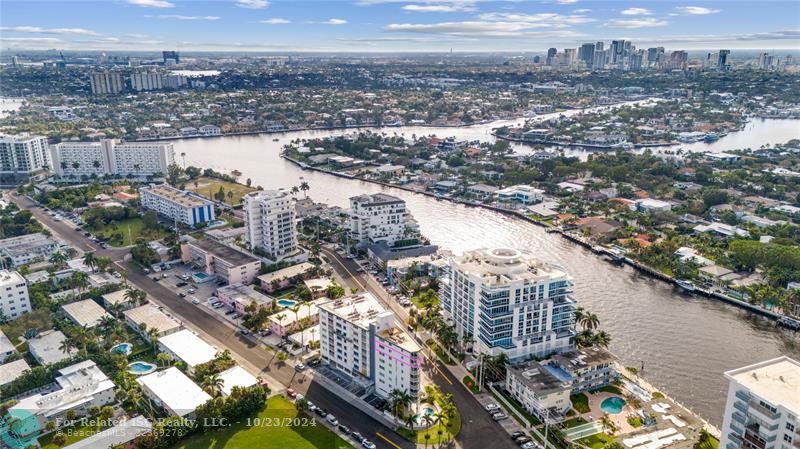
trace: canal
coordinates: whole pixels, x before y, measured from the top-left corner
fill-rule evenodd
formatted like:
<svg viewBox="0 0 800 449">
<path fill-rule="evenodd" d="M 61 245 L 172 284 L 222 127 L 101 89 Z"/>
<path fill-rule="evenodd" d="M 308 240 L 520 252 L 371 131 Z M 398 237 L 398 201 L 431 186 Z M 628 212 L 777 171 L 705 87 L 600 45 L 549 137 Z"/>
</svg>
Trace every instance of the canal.
<svg viewBox="0 0 800 449">
<path fill-rule="evenodd" d="M 322 131 L 316 130 L 280 134 L 240 136 L 175 141 L 176 156 L 185 151 L 187 164 L 228 172 L 236 169 L 242 172 L 241 181 L 251 177 L 253 184 L 268 188 L 290 188 L 304 180 L 310 184 L 309 195 L 317 201 L 347 207 L 349 197 L 364 193 L 386 192 L 403 198 L 420 225 L 421 230 L 434 244 L 457 253 L 477 247 L 508 246 L 530 251 L 540 258 L 565 266 L 575 279 L 575 296 L 580 305 L 598 315 L 602 327 L 614 337 L 610 349 L 621 358 L 623 365 L 640 368 L 644 364 L 644 378 L 720 427 L 727 388 L 723 371 L 786 354 L 800 359 L 800 340 L 797 335 L 738 309 L 713 300 L 681 294 L 670 286 L 641 275 L 630 268 L 610 265 L 584 249 L 529 223 L 479 208 L 473 208 L 356 180 L 350 180 L 301 169 L 279 157 L 280 148 L 291 140 L 319 138 L 349 133 L 355 130 Z M 714 152 L 735 149 L 725 143 L 755 148 L 766 143 L 781 143 L 800 136 L 798 120 L 765 120 L 757 119 L 739 133 L 732 133 L 713 144 Z M 456 136 L 463 139 L 495 140 L 489 135 L 491 128 L 502 125 L 496 122 L 492 124 L 461 128 L 402 127 L 382 129 L 386 134 Z"/>
</svg>

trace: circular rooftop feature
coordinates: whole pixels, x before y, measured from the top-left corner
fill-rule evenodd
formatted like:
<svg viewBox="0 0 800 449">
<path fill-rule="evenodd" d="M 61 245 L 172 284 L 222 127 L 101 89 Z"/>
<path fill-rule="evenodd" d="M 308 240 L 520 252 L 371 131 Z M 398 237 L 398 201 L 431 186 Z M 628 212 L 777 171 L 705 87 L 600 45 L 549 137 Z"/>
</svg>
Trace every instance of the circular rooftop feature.
<svg viewBox="0 0 800 449">
<path fill-rule="evenodd" d="M 500 260 L 510 261 L 518 258 L 523 254 L 518 250 L 510 248 L 495 248 L 488 251 L 493 258 Z"/>
</svg>

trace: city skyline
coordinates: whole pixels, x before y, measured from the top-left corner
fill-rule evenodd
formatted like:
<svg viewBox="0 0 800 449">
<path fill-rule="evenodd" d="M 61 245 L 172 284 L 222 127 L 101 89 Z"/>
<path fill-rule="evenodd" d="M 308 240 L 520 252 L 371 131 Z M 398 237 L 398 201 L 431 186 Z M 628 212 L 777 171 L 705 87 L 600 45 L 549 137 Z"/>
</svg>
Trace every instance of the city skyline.
<svg viewBox="0 0 800 449">
<path fill-rule="evenodd" d="M 796 27 L 800 6 L 793 2 L 620 1 L 606 2 L 574 0 L 524 1 L 438 0 L 366 0 L 294 2 L 255 0 L 200 2 L 173 0 L 117 0 L 80 2 L 39 2 L 36 15 L 30 15 L 30 2 L 8 1 L 1 6 L 0 48 L 4 51 L 57 49 L 62 50 L 146 51 L 170 48 L 185 51 L 363 52 L 516 51 L 543 51 L 550 47 L 579 47 L 582 43 L 618 39 L 632 40 L 639 48 L 656 45 L 674 49 L 696 50 L 717 48 L 779 50 L 800 49 L 800 30 Z"/>
</svg>

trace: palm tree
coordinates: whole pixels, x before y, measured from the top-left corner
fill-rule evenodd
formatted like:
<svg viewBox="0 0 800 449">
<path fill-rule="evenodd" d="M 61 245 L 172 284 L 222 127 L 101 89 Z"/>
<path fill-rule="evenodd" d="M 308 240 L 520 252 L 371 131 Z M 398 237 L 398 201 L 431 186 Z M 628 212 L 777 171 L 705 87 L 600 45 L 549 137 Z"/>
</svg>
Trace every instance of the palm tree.
<svg viewBox="0 0 800 449">
<path fill-rule="evenodd" d="M 582 325 L 583 321 L 585 317 L 585 310 L 582 306 L 577 306 L 574 313 L 575 319 L 575 323 L 581 325 Z"/>
<path fill-rule="evenodd" d="M 50 256 L 49 261 L 55 265 L 60 267 L 61 266 L 67 261 L 67 256 L 62 253 L 59 251 L 57 251 Z"/>
<path fill-rule="evenodd" d="M 227 196 L 230 204 L 233 206 L 233 200 L 234 194 L 232 190 L 230 190 L 227 192 Z"/>
<path fill-rule="evenodd" d="M 96 169 L 100 168 L 101 164 L 99 160 L 94 160 L 93 163 L 93 167 Z"/>
<path fill-rule="evenodd" d="M 109 335 L 113 329 L 117 324 L 116 320 L 110 316 L 106 315 L 100 318 L 97 328 L 103 335 Z"/>
<path fill-rule="evenodd" d="M 592 340 L 592 344 L 606 348 L 608 347 L 611 341 L 611 336 L 605 331 L 601 330 L 595 334 Z"/>
<path fill-rule="evenodd" d="M 149 338 L 152 345 L 153 351 L 154 352 L 155 352 L 157 347 L 158 341 L 159 333 L 158 329 L 154 328 L 150 328 L 147 332 L 147 334 Z"/>
<path fill-rule="evenodd" d="M 63 340 L 60 344 L 59 349 L 63 354 L 68 354 L 73 351 L 72 350 L 76 349 L 75 343 L 70 339 L 68 338 Z"/>
<path fill-rule="evenodd" d="M 136 288 L 130 287 L 125 291 L 124 298 L 129 301 L 135 306 L 137 306 L 146 299 L 146 293 L 142 290 Z"/>
<path fill-rule="evenodd" d="M 171 357 L 167 354 L 163 352 L 157 354 L 156 359 L 161 363 L 162 367 L 166 367 L 170 362 L 172 360 Z"/>
<path fill-rule="evenodd" d="M 297 186 L 293 186 L 290 191 L 292 195 L 293 196 L 294 196 L 301 191 L 300 190 Z"/>
<path fill-rule="evenodd" d="M 78 290 L 79 292 L 89 287 L 89 279 L 88 275 L 84 272 L 79 271 L 74 273 L 70 276 L 70 279 L 73 284 Z"/>
<path fill-rule="evenodd" d="M 87 252 L 86 254 L 85 252 L 83 259 L 83 263 L 88 267 L 92 269 L 92 272 L 94 272 L 96 267 L 97 267 L 97 258 L 94 252 Z"/>
<path fill-rule="evenodd" d="M 186 154 L 185 152 L 181 152 L 181 154 L 180 154 L 183 160 L 183 164 L 185 170 L 186 167 L 186 163 L 185 158 Z"/>
<path fill-rule="evenodd" d="M 416 423 L 416 416 L 413 414 L 407 414 L 403 419 L 404 425 L 410 429 L 412 431 L 414 430 L 414 426 Z"/>
<path fill-rule="evenodd" d="M 201 383 L 201 388 L 207 393 L 213 397 L 217 397 L 221 391 L 221 390 L 224 385 L 224 380 L 217 374 L 211 374 L 204 377 Z"/>
<path fill-rule="evenodd" d="M 584 315 L 582 323 L 585 328 L 592 330 L 597 328 L 599 324 L 599 318 L 593 313 L 589 312 Z"/>
<path fill-rule="evenodd" d="M 310 190 L 310 187 L 307 181 L 302 181 L 298 189 L 304 193 L 304 197 L 307 198 L 307 191 Z"/>
</svg>

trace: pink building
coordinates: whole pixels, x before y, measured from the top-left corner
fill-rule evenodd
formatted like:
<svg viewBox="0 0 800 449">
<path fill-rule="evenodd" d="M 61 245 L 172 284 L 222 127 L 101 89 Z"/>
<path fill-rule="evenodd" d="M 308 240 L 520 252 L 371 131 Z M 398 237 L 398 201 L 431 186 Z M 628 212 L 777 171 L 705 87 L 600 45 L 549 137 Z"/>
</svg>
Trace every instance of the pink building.
<svg viewBox="0 0 800 449">
<path fill-rule="evenodd" d="M 181 245 L 183 263 L 192 264 L 209 276 L 216 276 L 230 284 L 249 284 L 253 282 L 258 274 L 261 267 L 260 259 L 234 247 L 210 240 L 195 240 Z"/>
</svg>

